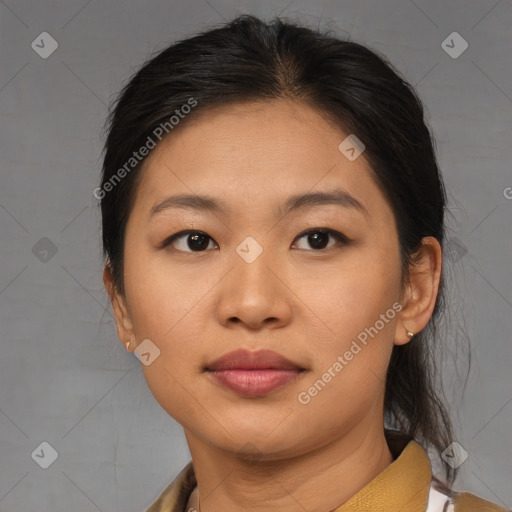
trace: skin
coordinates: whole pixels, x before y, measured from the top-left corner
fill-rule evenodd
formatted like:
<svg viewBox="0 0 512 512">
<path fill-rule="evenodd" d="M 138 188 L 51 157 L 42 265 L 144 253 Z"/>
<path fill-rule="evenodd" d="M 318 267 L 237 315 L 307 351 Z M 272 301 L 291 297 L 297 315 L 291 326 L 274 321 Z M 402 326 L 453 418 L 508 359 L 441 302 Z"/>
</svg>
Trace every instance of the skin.
<svg viewBox="0 0 512 512">
<path fill-rule="evenodd" d="M 163 408 L 183 426 L 199 483 L 189 504 L 201 498 L 201 512 L 270 510 L 324 512 L 334 509 L 359 491 L 393 461 L 384 436 L 383 409 L 386 371 L 393 346 L 410 342 L 407 331 L 416 333 L 425 327 L 433 312 L 441 273 L 442 251 L 436 239 L 426 236 L 407 286 L 400 288 L 401 271 L 396 227 L 392 209 L 372 178 L 364 154 L 350 162 L 337 148 L 347 134 L 311 107 L 288 99 L 220 106 L 196 116 L 157 146 L 147 157 L 126 231 L 124 262 L 125 295 L 117 292 L 107 265 L 103 280 L 111 299 L 120 340 L 132 349 L 148 338 L 160 349 L 160 356 L 142 369 L 151 392 Z M 295 381 L 262 397 L 243 397 L 217 384 L 204 371 L 204 365 L 237 348 L 274 350 L 307 369 Z M 305 406 L 296 397 L 318 380 L 349 347 L 359 333 L 376 322 L 397 301 L 403 309 Z M 341 187 L 362 203 L 368 213 L 337 205 L 318 205 L 281 215 L 276 210 L 290 195 L 332 190 Z M 149 219 L 152 206 L 177 193 L 206 194 L 228 204 L 227 214 L 169 208 Z M 211 237 L 206 251 L 190 250 L 185 235 L 163 250 L 158 246 L 171 235 L 187 229 L 199 230 Z M 353 240 L 346 244 L 329 237 L 327 249 L 316 249 L 302 233 L 311 228 L 330 228 Z M 247 236 L 253 237 L 264 251 L 249 264 L 235 250 Z"/>
</svg>

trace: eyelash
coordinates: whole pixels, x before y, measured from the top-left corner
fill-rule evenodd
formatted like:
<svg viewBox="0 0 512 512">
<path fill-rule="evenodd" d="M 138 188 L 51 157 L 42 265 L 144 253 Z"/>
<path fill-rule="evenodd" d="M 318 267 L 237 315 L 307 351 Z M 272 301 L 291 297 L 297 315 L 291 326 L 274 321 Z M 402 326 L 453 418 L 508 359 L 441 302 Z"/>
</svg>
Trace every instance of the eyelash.
<svg viewBox="0 0 512 512">
<path fill-rule="evenodd" d="M 343 245 L 347 245 L 352 241 L 347 236 L 337 231 L 327 228 L 313 228 L 299 234 L 294 240 L 303 238 L 310 234 L 317 233 L 328 234 L 334 238 Z M 173 243 L 176 239 L 192 234 L 199 234 L 207 237 L 213 241 L 213 239 L 205 232 L 197 230 L 184 230 L 172 235 L 163 241 L 159 249 L 164 249 Z M 324 252 L 333 248 L 333 246 L 322 249 L 309 249 L 314 252 Z M 176 251 L 180 252 L 199 253 L 206 252 L 206 250 L 200 251 L 183 251 L 177 248 Z"/>
</svg>

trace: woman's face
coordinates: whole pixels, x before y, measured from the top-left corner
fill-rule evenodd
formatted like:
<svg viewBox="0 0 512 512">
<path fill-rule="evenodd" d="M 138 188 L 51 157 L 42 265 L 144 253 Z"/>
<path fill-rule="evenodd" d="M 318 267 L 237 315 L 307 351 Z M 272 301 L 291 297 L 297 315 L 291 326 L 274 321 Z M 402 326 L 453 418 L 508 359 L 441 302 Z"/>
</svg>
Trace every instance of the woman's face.
<svg viewBox="0 0 512 512">
<path fill-rule="evenodd" d="M 337 147 L 348 136 L 307 105 L 286 100 L 222 106 L 203 113 L 158 145 L 148 156 L 126 230 L 124 261 L 125 302 L 128 314 L 125 324 L 138 344 L 147 339 L 150 353 L 161 352 L 149 365 L 141 365 L 149 387 L 159 404 L 184 427 L 187 434 L 220 449 L 233 452 L 252 451 L 270 459 L 298 455 L 323 445 L 356 429 L 363 431 L 382 425 L 385 375 L 394 341 L 404 343 L 405 328 L 398 320 L 401 275 L 398 239 L 392 210 L 372 178 L 364 153 L 352 161 Z M 282 368 L 271 358 L 258 370 L 232 361 L 225 366 L 212 364 L 222 356 L 240 348 L 250 352 L 273 350 L 294 364 Z M 173 206 L 169 198 L 181 195 L 207 196 L 212 203 L 184 201 Z M 323 200 L 314 194 L 331 194 L 339 200 Z M 182 234 L 169 242 L 170 236 L 189 229 L 192 234 Z M 329 235 L 317 229 L 333 230 Z M 295 199 L 313 194 L 312 198 Z"/>
</svg>

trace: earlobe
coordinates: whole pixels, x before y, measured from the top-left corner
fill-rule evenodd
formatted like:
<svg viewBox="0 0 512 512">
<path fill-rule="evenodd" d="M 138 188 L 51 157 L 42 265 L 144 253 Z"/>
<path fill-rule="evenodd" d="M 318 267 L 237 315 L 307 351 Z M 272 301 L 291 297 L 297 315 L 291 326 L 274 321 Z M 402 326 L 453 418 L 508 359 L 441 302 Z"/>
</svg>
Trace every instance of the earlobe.
<svg viewBox="0 0 512 512">
<path fill-rule="evenodd" d="M 405 304 L 398 317 L 397 328 L 395 335 L 395 345 L 403 345 L 407 343 L 428 324 L 433 312 L 437 298 L 442 272 L 442 249 L 437 239 L 433 237 L 424 237 L 420 247 L 413 257 L 410 269 L 410 276 Z"/>
<path fill-rule="evenodd" d="M 125 297 L 118 290 L 114 283 L 111 269 L 108 263 L 105 266 L 103 273 L 103 280 L 105 288 L 110 299 L 115 320 L 118 337 L 119 339 L 128 350 L 129 344 L 134 337 L 132 321 L 131 320 L 126 303 Z"/>
</svg>

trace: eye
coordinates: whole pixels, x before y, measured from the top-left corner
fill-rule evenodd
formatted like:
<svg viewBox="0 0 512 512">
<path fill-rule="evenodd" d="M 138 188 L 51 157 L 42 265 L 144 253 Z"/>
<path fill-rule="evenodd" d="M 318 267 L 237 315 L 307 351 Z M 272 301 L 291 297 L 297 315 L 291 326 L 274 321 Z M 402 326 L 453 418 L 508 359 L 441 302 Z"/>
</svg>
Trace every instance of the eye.
<svg viewBox="0 0 512 512">
<path fill-rule="evenodd" d="M 192 231 L 188 230 L 177 233 L 168 238 L 161 244 L 161 249 L 171 245 L 177 250 L 185 252 L 203 252 L 209 248 L 209 241 L 214 241 L 206 233 L 199 231 Z"/>
<path fill-rule="evenodd" d="M 162 249 L 170 245 L 176 250 L 184 252 L 203 252 L 208 249 L 215 248 L 210 246 L 210 242 L 214 242 L 212 238 L 204 232 L 198 231 L 186 230 L 175 234 L 169 237 L 161 244 L 160 248 Z M 301 239 L 305 238 L 312 248 L 318 251 L 327 249 L 336 244 L 333 243 L 329 245 L 329 239 L 330 237 L 342 244 L 348 244 L 351 240 L 344 235 L 336 231 L 325 228 L 315 228 L 307 231 L 298 236 L 296 239 Z M 306 247 L 299 247 L 299 249 L 309 249 Z M 216 243 L 213 244 L 218 247 Z"/>
<path fill-rule="evenodd" d="M 332 237 L 342 244 L 347 244 L 351 241 L 346 236 L 336 231 L 325 228 L 316 228 L 306 232 L 302 234 L 297 237 L 299 239 L 307 237 L 307 243 L 316 250 L 323 250 L 331 247 L 335 244 L 328 245 L 329 237 Z M 299 249 L 307 249 L 307 247 L 299 247 Z"/>
</svg>

